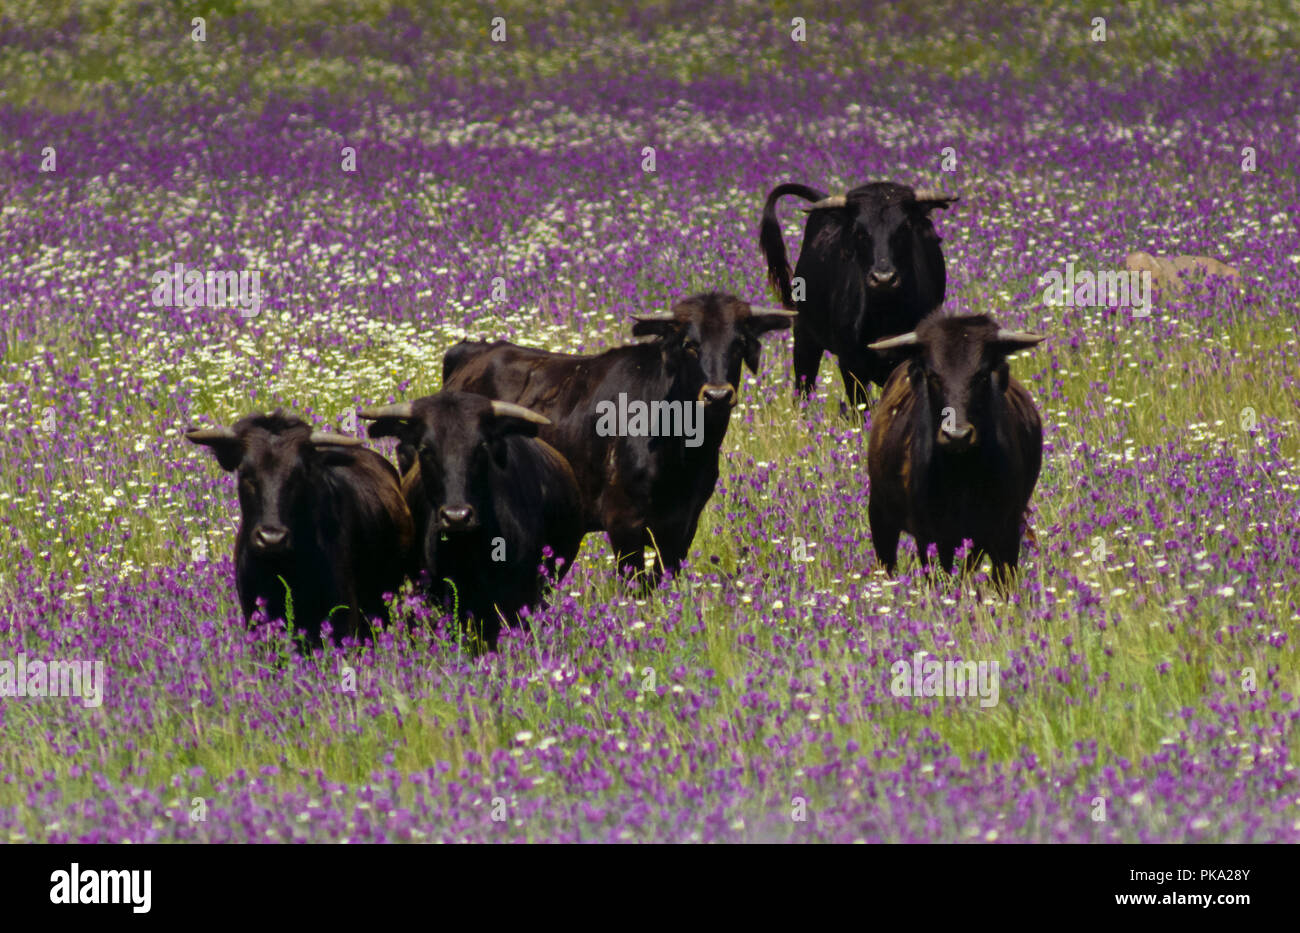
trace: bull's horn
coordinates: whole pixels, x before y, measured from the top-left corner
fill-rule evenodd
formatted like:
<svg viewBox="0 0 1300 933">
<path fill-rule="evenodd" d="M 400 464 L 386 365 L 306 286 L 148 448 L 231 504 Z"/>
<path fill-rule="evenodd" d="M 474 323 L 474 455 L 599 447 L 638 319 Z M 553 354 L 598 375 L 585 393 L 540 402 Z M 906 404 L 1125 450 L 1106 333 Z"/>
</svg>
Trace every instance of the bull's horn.
<svg viewBox="0 0 1300 933">
<path fill-rule="evenodd" d="M 359 410 L 357 413 L 359 417 L 369 420 L 375 420 L 386 418 L 412 419 L 413 414 L 411 402 L 400 402 L 372 409 Z"/>
<path fill-rule="evenodd" d="M 314 445 L 327 445 L 358 446 L 364 442 L 359 438 L 330 432 L 318 431 L 313 431 L 308 439 Z"/>
<path fill-rule="evenodd" d="M 843 194 L 826 197 L 802 209 L 806 212 L 827 209 L 844 208 L 847 204 L 847 196 Z"/>
<path fill-rule="evenodd" d="M 209 444 L 215 441 L 223 441 L 234 440 L 237 436 L 234 431 L 227 427 L 195 429 L 185 432 L 185 437 L 192 442 L 200 444 Z"/>
<path fill-rule="evenodd" d="M 1025 332 L 1019 332 L 1003 329 L 999 329 L 996 340 L 1001 343 L 1023 348 L 1031 347 L 1044 340 L 1046 336 Z"/>
<path fill-rule="evenodd" d="M 759 307 L 751 306 L 751 313 L 756 315 L 760 314 L 777 315 L 793 318 L 798 317 L 798 312 L 782 309 L 763 307 Z"/>
<path fill-rule="evenodd" d="M 914 199 L 919 202 L 926 201 L 944 201 L 953 202 L 959 200 L 959 196 L 949 194 L 938 189 L 923 189 L 914 191 Z"/>
<path fill-rule="evenodd" d="M 507 417 L 520 419 L 540 425 L 550 425 L 551 421 L 545 417 L 531 410 L 515 404 L 497 400 L 492 400 L 491 406 L 494 417 Z"/>
<path fill-rule="evenodd" d="M 915 332 L 908 333 L 885 339 L 874 343 L 868 344 L 868 348 L 874 351 L 884 351 L 907 347 L 915 346 L 919 343 Z"/>
</svg>

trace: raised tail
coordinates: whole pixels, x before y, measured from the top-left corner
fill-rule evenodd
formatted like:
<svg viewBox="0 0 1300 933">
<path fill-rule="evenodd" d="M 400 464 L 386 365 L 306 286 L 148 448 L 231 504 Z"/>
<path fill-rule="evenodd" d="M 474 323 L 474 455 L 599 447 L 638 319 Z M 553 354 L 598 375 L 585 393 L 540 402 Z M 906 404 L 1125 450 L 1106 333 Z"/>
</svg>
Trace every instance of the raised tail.
<svg viewBox="0 0 1300 933">
<path fill-rule="evenodd" d="M 785 308 L 794 310 L 791 289 L 791 270 L 776 213 L 776 206 L 779 199 L 788 194 L 797 196 L 813 203 L 827 196 L 816 189 L 797 183 L 787 183 L 775 187 L 768 196 L 764 208 L 759 233 L 759 243 L 768 265 L 768 280 L 781 299 Z"/>
</svg>

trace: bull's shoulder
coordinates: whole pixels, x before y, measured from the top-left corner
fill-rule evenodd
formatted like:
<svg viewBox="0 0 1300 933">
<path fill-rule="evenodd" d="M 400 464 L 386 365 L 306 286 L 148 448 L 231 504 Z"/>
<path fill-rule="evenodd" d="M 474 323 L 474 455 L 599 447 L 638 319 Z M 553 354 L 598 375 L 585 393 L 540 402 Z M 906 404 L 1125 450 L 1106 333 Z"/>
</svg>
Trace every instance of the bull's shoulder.
<svg viewBox="0 0 1300 933">
<path fill-rule="evenodd" d="M 896 424 L 907 423 L 916 401 L 916 396 L 909 377 L 907 364 L 897 366 L 887 380 L 883 389 L 881 398 L 873 410 L 872 437 L 883 437 L 892 430 Z"/>
<path fill-rule="evenodd" d="M 1041 420 L 1039 412 L 1028 391 L 1019 381 L 1012 377 L 1009 381 L 1005 396 L 1008 408 L 1016 421 L 1030 431 L 1041 433 Z"/>
<path fill-rule="evenodd" d="M 534 442 L 537 458 L 540 465 L 560 478 L 560 482 L 571 483 L 576 490 L 576 478 L 569 460 L 558 450 L 550 444 L 540 439 L 535 439 Z"/>
<path fill-rule="evenodd" d="M 401 478 L 393 464 L 376 451 L 362 447 L 341 447 L 327 451 L 315 473 L 312 491 L 318 513 L 341 515 L 351 514 L 365 521 L 375 520 L 392 522 L 408 537 L 411 520 L 406 499 L 403 495 Z"/>
</svg>

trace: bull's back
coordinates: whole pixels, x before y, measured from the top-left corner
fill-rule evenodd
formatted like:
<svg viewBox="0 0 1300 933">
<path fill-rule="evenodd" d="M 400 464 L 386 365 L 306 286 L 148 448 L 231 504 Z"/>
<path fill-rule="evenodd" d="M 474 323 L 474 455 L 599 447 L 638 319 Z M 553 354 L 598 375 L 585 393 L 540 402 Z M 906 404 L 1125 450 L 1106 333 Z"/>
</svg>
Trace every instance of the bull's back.
<svg viewBox="0 0 1300 933">
<path fill-rule="evenodd" d="M 554 409 L 560 398 L 560 389 L 566 385 L 589 357 L 572 356 L 498 341 L 493 343 L 477 343 L 463 342 L 450 349 L 444 356 L 443 388 L 472 392 L 494 399 L 523 405 L 549 417 L 547 409 Z"/>
</svg>

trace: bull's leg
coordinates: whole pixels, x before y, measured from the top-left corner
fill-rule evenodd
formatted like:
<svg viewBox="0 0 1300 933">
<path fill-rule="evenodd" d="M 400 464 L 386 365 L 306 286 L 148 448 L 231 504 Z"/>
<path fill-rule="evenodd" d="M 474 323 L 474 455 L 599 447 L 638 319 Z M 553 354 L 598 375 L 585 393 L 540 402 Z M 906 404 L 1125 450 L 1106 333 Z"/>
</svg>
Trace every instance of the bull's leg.
<svg viewBox="0 0 1300 933">
<path fill-rule="evenodd" d="M 502 619 L 497 607 L 493 606 L 490 610 L 474 617 L 470 621 L 470 629 L 474 637 L 476 656 L 488 651 L 495 652 L 502 626 Z"/>
<path fill-rule="evenodd" d="M 238 587 L 239 591 L 239 599 L 241 611 L 245 626 L 248 627 L 251 623 L 251 618 L 256 608 L 256 592 L 250 587 Z"/>
<path fill-rule="evenodd" d="M 924 574 L 929 585 L 933 585 L 935 581 L 935 570 L 930 558 L 929 549 L 931 544 L 936 542 L 917 538 L 915 540 L 917 549 L 919 566 Z"/>
<path fill-rule="evenodd" d="M 858 410 L 858 406 L 868 404 L 868 388 L 871 384 L 870 378 L 864 368 L 841 360 L 839 366 L 848 399 L 851 416 L 860 419 L 864 416 Z"/>
<path fill-rule="evenodd" d="M 893 522 L 886 518 L 886 511 L 873 496 L 868 502 L 868 514 L 873 546 L 875 553 L 880 564 L 891 577 L 896 569 L 898 544 L 901 529 Z"/>
<path fill-rule="evenodd" d="M 679 528 L 650 529 L 650 545 L 655 551 L 655 571 L 657 576 L 668 574 L 676 575 L 685 561 L 693 534 L 693 528 L 689 531 Z"/>
<path fill-rule="evenodd" d="M 938 555 L 940 565 L 945 573 L 951 574 L 953 570 L 956 545 L 948 542 L 941 542 L 938 546 Z"/>
<path fill-rule="evenodd" d="M 806 400 L 814 389 L 824 349 L 817 343 L 798 317 L 793 326 L 793 368 L 795 380 L 796 397 Z"/>
<path fill-rule="evenodd" d="M 610 532 L 608 536 L 617 561 L 620 578 L 639 581 L 646 573 L 644 554 L 646 539 L 644 526 L 639 526 L 622 527 Z"/>
<path fill-rule="evenodd" d="M 992 578 L 997 588 L 1004 593 L 1010 589 L 1016 575 L 1021 544 L 1019 528 L 1017 527 L 1009 531 L 1004 531 L 996 541 L 990 543 L 987 549 L 993 564 Z"/>
</svg>

